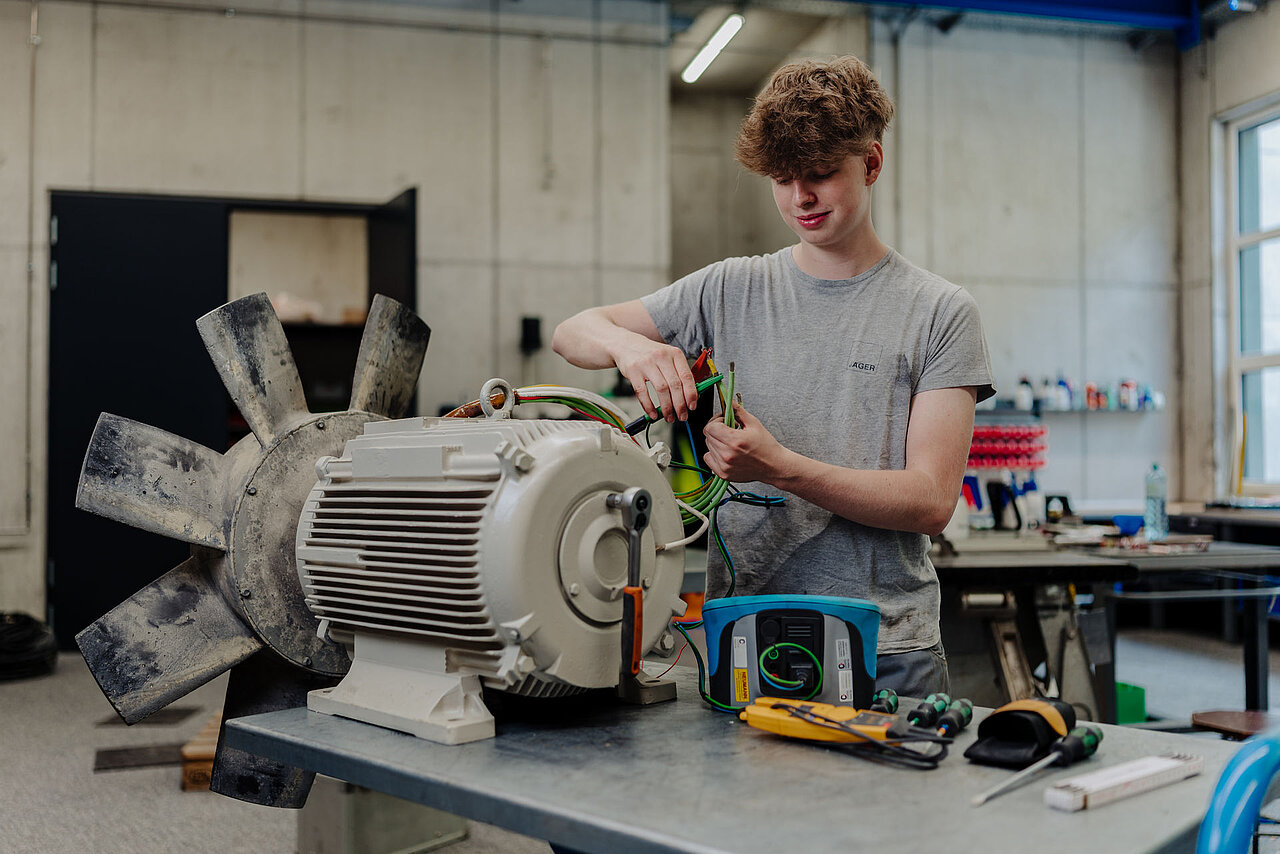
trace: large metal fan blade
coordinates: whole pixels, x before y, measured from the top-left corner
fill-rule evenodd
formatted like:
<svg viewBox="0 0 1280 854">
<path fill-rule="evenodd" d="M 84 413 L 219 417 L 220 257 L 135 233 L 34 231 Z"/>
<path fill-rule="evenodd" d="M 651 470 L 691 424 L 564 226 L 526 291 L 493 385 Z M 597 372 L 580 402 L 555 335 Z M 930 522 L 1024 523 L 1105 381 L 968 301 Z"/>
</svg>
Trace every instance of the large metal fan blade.
<svg viewBox="0 0 1280 854">
<path fill-rule="evenodd" d="M 306 705 L 307 691 L 333 685 L 334 680 L 308 674 L 285 662 L 269 650 L 264 650 L 231 671 L 223 712 L 224 727 L 220 734 L 211 780 L 211 791 L 256 804 L 288 808 L 302 808 L 314 778 L 314 772 L 287 765 L 225 745 L 225 721 L 238 717 Z"/>
<path fill-rule="evenodd" d="M 350 409 L 371 412 L 395 418 L 404 414 L 412 397 L 430 338 L 430 329 L 417 315 L 398 302 L 383 295 L 376 295 L 365 326 L 355 370 Z"/>
<path fill-rule="evenodd" d="M 141 590 L 78 634 L 76 641 L 99 686 L 127 724 L 135 723 L 250 657 L 264 646 L 212 585 L 205 559 L 220 559 L 220 555 L 193 556 Z"/>
<path fill-rule="evenodd" d="M 103 412 L 95 428 L 85 457 L 77 493 L 76 506 L 128 525 L 194 544 L 225 550 L 228 524 L 224 512 L 224 456 L 205 446 L 130 419 Z"/>
<path fill-rule="evenodd" d="M 266 294 L 260 293 L 231 302 L 201 317 L 196 324 L 212 360 L 230 394 L 252 431 L 264 448 L 272 444 L 294 420 L 308 411 L 302 384 L 282 326 Z"/>
</svg>

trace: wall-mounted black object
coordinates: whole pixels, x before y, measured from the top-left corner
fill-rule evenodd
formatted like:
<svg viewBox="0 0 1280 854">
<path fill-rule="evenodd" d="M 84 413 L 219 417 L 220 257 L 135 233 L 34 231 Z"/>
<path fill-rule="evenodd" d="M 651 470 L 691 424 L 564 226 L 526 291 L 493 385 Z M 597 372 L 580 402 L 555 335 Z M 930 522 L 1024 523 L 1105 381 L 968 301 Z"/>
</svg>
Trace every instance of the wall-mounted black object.
<svg viewBox="0 0 1280 854">
<path fill-rule="evenodd" d="M 521 320 L 520 350 L 524 356 L 529 356 L 541 350 L 543 346 L 541 330 L 541 318 L 536 316 L 523 316 Z"/>
<path fill-rule="evenodd" d="M 228 301 L 229 222 L 232 211 L 252 210 L 285 213 L 360 215 L 367 221 L 369 301 L 379 292 L 416 309 L 416 190 L 410 189 L 383 205 L 327 203 L 55 191 L 51 193 L 49 404 L 47 511 L 48 620 L 62 649 L 74 649 L 74 634 L 187 557 L 187 546 L 75 509 L 75 495 L 81 464 L 99 414 L 108 411 L 149 424 L 221 451 L 246 430 L 209 359 L 193 321 Z M 309 403 L 319 411 L 330 398 L 347 400 L 362 330 L 359 325 L 334 329 L 305 324 L 286 329 Z"/>
</svg>

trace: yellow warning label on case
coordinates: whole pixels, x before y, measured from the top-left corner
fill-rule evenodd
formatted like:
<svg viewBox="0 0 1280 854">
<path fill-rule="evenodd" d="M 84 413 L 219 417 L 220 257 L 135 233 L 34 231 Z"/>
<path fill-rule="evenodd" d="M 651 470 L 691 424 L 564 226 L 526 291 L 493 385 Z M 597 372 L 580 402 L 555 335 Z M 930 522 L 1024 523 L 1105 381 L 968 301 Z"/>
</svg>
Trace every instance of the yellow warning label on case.
<svg viewBox="0 0 1280 854">
<path fill-rule="evenodd" d="M 733 673 L 734 679 L 734 693 L 735 701 L 745 703 L 750 701 L 748 671 L 745 669 L 734 669 Z"/>
</svg>

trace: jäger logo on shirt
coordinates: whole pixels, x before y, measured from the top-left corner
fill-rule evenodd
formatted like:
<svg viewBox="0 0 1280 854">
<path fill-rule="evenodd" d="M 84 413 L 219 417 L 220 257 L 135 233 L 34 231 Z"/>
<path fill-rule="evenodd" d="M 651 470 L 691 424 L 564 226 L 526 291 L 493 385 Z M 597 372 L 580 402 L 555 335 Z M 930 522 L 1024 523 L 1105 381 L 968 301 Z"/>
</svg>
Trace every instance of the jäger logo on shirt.
<svg viewBox="0 0 1280 854">
<path fill-rule="evenodd" d="M 854 342 L 852 349 L 849 366 L 855 370 L 872 375 L 877 372 L 882 352 L 881 345 L 864 342 Z"/>
</svg>

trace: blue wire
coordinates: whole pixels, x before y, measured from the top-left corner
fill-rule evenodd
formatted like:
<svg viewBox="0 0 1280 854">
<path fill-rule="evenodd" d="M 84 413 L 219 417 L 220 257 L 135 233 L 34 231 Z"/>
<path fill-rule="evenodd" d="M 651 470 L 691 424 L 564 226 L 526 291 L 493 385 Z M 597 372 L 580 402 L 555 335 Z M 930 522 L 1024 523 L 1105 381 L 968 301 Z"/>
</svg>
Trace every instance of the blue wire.
<svg viewBox="0 0 1280 854">
<path fill-rule="evenodd" d="M 695 660 L 697 664 L 699 673 L 699 693 L 706 701 L 710 696 L 707 692 L 705 687 L 706 683 L 705 671 L 701 657 L 696 646 L 683 627 L 678 622 L 673 622 L 672 625 L 676 626 L 677 630 L 683 635 L 686 641 L 693 649 Z M 717 711 L 733 714 L 736 716 L 740 710 L 733 708 L 722 708 L 718 705 L 708 704 Z"/>
<path fill-rule="evenodd" d="M 711 529 L 714 533 L 717 541 L 725 558 L 727 568 L 731 577 L 731 592 L 736 586 L 736 570 L 726 544 L 720 532 L 718 524 L 718 510 L 731 499 L 726 498 L 716 505 L 713 509 L 710 517 L 711 521 Z"/>
<path fill-rule="evenodd" d="M 694 465 L 697 469 L 701 484 L 706 484 L 706 479 L 699 463 L 696 452 L 696 445 L 693 432 L 689 422 L 687 419 L 683 422 L 687 432 L 690 443 L 691 458 Z"/>
<path fill-rule="evenodd" d="M 777 688 L 784 690 L 791 691 L 797 690 L 797 686 L 788 686 L 780 684 L 774 680 L 767 670 L 762 668 L 758 671 L 765 681 Z"/>
</svg>

